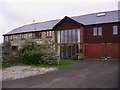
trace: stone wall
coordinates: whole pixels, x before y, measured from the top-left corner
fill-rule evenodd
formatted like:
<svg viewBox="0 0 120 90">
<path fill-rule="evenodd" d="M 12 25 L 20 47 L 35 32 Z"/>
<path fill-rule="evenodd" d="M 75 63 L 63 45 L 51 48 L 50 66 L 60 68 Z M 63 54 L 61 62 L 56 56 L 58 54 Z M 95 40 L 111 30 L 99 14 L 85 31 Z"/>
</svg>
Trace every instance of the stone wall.
<svg viewBox="0 0 120 90">
<path fill-rule="evenodd" d="M 48 38 L 47 36 L 46 38 L 46 32 L 44 31 L 45 32 L 41 32 L 41 38 L 36 37 L 38 38 L 34 37 L 33 39 L 33 34 L 35 34 L 35 32 L 33 33 L 17 34 L 15 35 L 4 36 L 4 40 L 9 41 L 10 41 L 12 46 L 17 46 L 19 50 L 23 44 L 27 41 L 33 41 L 37 43 L 39 45 L 46 40 L 53 40 L 54 42 L 54 31 L 52 31 L 52 36 Z"/>
</svg>

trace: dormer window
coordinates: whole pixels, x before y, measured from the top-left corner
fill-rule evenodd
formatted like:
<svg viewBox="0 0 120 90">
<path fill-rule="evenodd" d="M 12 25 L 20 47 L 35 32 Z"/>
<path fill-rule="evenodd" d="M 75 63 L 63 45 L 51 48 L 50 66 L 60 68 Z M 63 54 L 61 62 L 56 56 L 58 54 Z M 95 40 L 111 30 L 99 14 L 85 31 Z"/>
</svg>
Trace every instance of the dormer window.
<svg viewBox="0 0 120 90">
<path fill-rule="evenodd" d="M 107 14 L 105 13 L 99 13 L 98 12 L 97 17 L 104 16 Z"/>
</svg>

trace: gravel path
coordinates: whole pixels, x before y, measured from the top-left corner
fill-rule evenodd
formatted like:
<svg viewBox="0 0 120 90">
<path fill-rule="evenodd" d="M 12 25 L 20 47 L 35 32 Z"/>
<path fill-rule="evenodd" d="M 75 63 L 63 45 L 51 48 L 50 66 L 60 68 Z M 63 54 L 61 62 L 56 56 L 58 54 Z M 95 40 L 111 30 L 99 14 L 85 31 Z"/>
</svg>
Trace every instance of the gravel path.
<svg viewBox="0 0 120 90">
<path fill-rule="evenodd" d="M 41 74 L 45 74 L 45 73 L 53 71 L 58 70 L 57 68 L 41 68 L 43 67 L 39 68 L 30 66 L 16 66 L 8 68 L 7 68 L 2 71 L 2 78 L 3 82 L 5 80 L 12 80 L 16 79 L 23 78 L 36 75 Z"/>
</svg>

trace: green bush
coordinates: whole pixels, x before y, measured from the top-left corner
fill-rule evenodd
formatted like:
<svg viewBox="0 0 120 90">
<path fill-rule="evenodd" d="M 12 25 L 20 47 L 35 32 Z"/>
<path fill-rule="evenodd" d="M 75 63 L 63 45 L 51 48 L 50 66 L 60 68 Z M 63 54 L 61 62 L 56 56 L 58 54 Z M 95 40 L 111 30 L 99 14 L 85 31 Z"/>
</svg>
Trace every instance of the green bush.
<svg viewBox="0 0 120 90">
<path fill-rule="evenodd" d="M 21 62 L 27 64 L 42 64 L 53 65 L 57 64 L 57 60 L 58 60 L 56 51 L 52 48 L 47 46 L 49 46 L 49 44 L 45 43 L 46 44 L 41 44 L 41 45 L 39 48 L 37 44 L 33 42 L 29 42 L 28 44 L 27 42 L 19 52 L 18 54 L 18 58 L 20 61 Z"/>
<path fill-rule="evenodd" d="M 40 52 L 37 50 L 37 44 L 33 42 L 26 42 L 28 43 L 24 44 L 18 53 L 18 55 L 17 59 L 19 59 L 22 63 L 29 64 L 36 64 L 38 62 L 39 58 L 40 57 L 38 57 Z"/>
<path fill-rule="evenodd" d="M 2 55 L 11 55 L 12 48 L 11 47 L 11 43 L 8 41 L 4 41 L 2 44 Z"/>
<path fill-rule="evenodd" d="M 39 63 L 43 64 L 41 63 L 45 64 L 52 65 L 58 64 L 57 63 L 58 58 L 56 53 L 55 50 L 51 49 L 42 49 L 41 51 L 42 55 L 40 61 L 39 59 Z"/>
<path fill-rule="evenodd" d="M 2 63 L 6 63 L 12 60 L 13 60 L 14 56 L 11 52 L 12 52 L 12 47 L 10 42 L 8 41 L 4 41 L 1 45 L 2 51 L 1 49 L 2 55 L 2 59 L 3 59 Z"/>
</svg>

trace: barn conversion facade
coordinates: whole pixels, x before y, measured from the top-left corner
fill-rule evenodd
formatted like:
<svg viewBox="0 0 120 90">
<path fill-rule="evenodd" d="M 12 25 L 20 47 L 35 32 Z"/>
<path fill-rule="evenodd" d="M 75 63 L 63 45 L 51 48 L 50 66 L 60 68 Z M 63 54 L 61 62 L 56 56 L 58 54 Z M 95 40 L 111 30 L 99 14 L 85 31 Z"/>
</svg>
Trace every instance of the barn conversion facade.
<svg viewBox="0 0 120 90">
<path fill-rule="evenodd" d="M 2 36 L 4 36 L 4 40 L 10 41 L 11 42 L 13 51 L 15 51 L 21 48 L 21 45 L 28 39 L 32 40 L 39 44 L 39 45 L 45 40 L 53 40 L 55 45 L 56 50 L 58 51 L 58 55 L 62 58 L 83 59 L 116 59 L 116 60 L 120 59 L 119 50 L 120 52 L 120 39 L 119 41 L 120 33 L 119 29 L 120 27 L 120 18 L 118 17 L 119 11 L 117 10 L 114 11 L 104 12 L 89 14 L 80 16 L 70 17 L 66 16 L 62 19 L 53 20 L 44 22 L 35 23 L 23 26 L 15 29 Z"/>
</svg>

